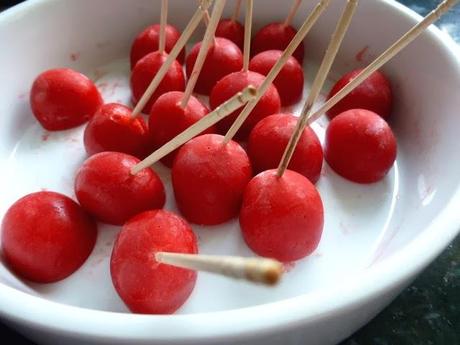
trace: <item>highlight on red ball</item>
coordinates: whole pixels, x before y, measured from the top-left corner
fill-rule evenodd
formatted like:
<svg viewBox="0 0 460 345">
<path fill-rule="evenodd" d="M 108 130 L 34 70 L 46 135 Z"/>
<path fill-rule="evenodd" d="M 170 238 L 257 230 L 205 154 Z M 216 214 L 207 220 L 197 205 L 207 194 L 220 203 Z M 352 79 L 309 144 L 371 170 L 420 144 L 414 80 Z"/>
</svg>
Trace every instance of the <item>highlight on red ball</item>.
<svg viewBox="0 0 460 345">
<path fill-rule="evenodd" d="M 328 111 L 328 115 L 331 119 L 343 112 L 352 109 L 364 109 L 372 111 L 387 120 L 390 117 L 393 104 L 392 88 L 390 82 L 384 74 L 379 71 L 377 71 L 372 74 L 362 83 L 349 94 Z M 337 93 L 344 87 L 362 71 L 362 69 L 357 69 L 345 74 L 332 88 L 328 96 L 328 100 Z"/>
<path fill-rule="evenodd" d="M 30 193 L 16 201 L 7 211 L 3 219 L 1 227 L 2 239 L 1 243 L 2 255 L 9 268 L 21 277 L 28 280 L 39 283 L 50 283 L 59 281 L 69 276 L 81 267 L 93 250 L 97 236 L 97 226 L 93 219 L 74 201 L 63 194 L 47 191 Z"/>
<path fill-rule="evenodd" d="M 78 126 L 89 120 L 103 103 L 102 97 L 93 82 L 86 76 L 78 72 L 68 68 L 57 68 L 48 70 L 40 74 L 33 83 L 30 93 L 30 103 L 33 114 L 42 126 L 46 129 L 52 131 L 64 130 Z"/>
<path fill-rule="evenodd" d="M 156 102 L 152 106 L 149 118 L 149 127 L 150 131 L 149 140 L 151 149 L 156 150 L 171 140 L 176 136 L 207 115 L 210 111 L 206 105 L 195 97 L 191 96 L 184 108 L 180 105 L 184 96 L 184 92 L 174 91 L 164 94 L 158 98 Z M 172 167 L 174 159 L 177 153 L 176 149 L 161 160 L 167 167 Z M 203 132 L 202 134 L 215 132 L 215 127 L 213 126 Z"/>
<path fill-rule="evenodd" d="M 320 195 L 313 184 L 304 176 L 288 169 L 281 177 L 277 176 L 277 170 L 267 170 L 257 175 L 250 181 L 245 190 L 239 219 L 243 237 L 250 249 L 259 255 L 276 259 L 283 262 L 288 262 L 301 259 L 309 255 L 317 248 L 323 231 L 324 219 L 324 212 L 323 205 Z"/>
<path fill-rule="evenodd" d="M 115 289 L 123 301 L 132 312 L 146 314 L 172 314 L 188 299 L 194 288 L 197 276 L 195 271 L 158 263 L 155 258 L 156 253 L 163 251 L 193 254 L 198 253 L 198 249 L 196 237 L 188 223 L 180 217 L 170 212 L 162 210 L 151 210 L 139 214 L 127 221 L 118 235 L 113 248 L 110 263 L 110 272 Z"/>
<path fill-rule="evenodd" d="M 136 36 L 131 46 L 130 57 L 131 69 L 133 69 L 138 61 L 150 53 L 158 51 L 160 38 L 160 24 L 154 24 L 149 26 Z M 178 29 L 172 25 L 167 24 L 165 28 L 165 51 L 169 54 L 180 37 L 180 33 Z M 185 54 L 185 49 L 182 49 L 177 59 L 180 64 L 184 64 Z"/>
<path fill-rule="evenodd" d="M 130 83 L 132 92 L 132 98 L 134 103 L 137 104 L 155 76 L 168 57 L 168 53 L 161 53 L 157 51 L 148 54 L 139 60 L 132 71 Z M 166 74 L 153 94 L 148 101 L 143 110 L 143 113 L 148 114 L 150 111 L 155 101 L 163 94 L 170 91 L 185 91 L 185 76 L 181 65 L 175 60 L 169 68 Z"/>
<path fill-rule="evenodd" d="M 397 145 L 395 136 L 386 121 L 377 114 L 368 110 L 360 109 L 353 109 L 344 112 L 335 117 L 330 123 L 326 131 L 325 148 L 325 157 L 327 162 L 334 171 L 343 177 L 351 181 L 359 183 L 373 183 L 379 181 L 384 178 L 392 167 L 396 159 L 397 151 Z"/>
<path fill-rule="evenodd" d="M 90 155 L 106 151 L 113 151 L 120 152 L 132 155 L 142 159 L 149 153 L 149 133 L 147 125 L 144 119 L 140 116 L 132 119 L 132 109 L 122 104 L 116 103 L 110 103 L 102 105 L 86 126 L 84 133 L 84 144 L 86 152 Z"/>
<path fill-rule="evenodd" d="M 291 114 L 275 114 L 265 118 L 258 123 L 251 132 L 249 137 L 247 149 L 254 170 L 257 174 L 263 171 L 277 168 L 297 124 L 298 118 Z M 291 160 L 288 166 L 288 169 L 298 172 L 310 180 L 314 184 L 319 180 L 323 163 L 323 152 L 321 144 L 316 134 L 310 127 L 306 127 L 302 133 Z"/>
<path fill-rule="evenodd" d="M 143 211 L 162 208 L 165 202 L 165 193 L 163 183 L 155 172 L 151 168 L 145 169 L 135 175 L 131 175 L 131 168 L 141 161 L 137 158 L 120 152 L 103 152 L 94 155 L 86 160 L 77 172 L 74 187 L 77 198 L 83 208 L 97 219 L 105 223 L 117 225 L 121 225 L 130 218 Z"/>
<path fill-rule="evenodd" d="M 228 75 L 221 79 L 214 87 L 210 95 L 210 105 L 213 110 L 249 85 L 251 85 L 257 88 L 264 82 L 265 76 L 256 72 L 248 71 L 239 71 Z M 271 84 L 268 89 L 251 112 L 242 126 L 236 134 L 237 138 L 243 140 L 247 138 L 251 130 L 259 121 L 265 117 L 280 111 L 281 107 L 281 99 L 275 86 Z M 232 125 L 242 110 L 240 108 L 216 124 L 220 134 L 225 134 Z"/>
<path fill-rule="evenodd" d="M 196 137 L 187 143 L 179 150 L 172 169 L 172 180 L 175 198 L 179 209 L 186 219 L 193 223 L 205 225 L 217 225 L 228 221 L 238 215 L 241 205 L 244 190 L 252 175 L 251 163 L 244 149 L 236 141 L 231 141 L 223 146 L 223 136 L 215 134 L 208 134 Z"/>
<path fill-rule="evenodd" d="M 216 37 L 209 48 L 203 67 L 199 75 L 194 91 L 200 94 L 209 95 L 212 89 L 219 80 L 231 73 L 240 71 L 243 66 L 243 55 L 239 47 L 234 43 L 226 38 Z M 201 47 L 201 42 L 194 45 L 186 59 L 186 70 L 187 76 L 189 79 Z"/>
</svg>

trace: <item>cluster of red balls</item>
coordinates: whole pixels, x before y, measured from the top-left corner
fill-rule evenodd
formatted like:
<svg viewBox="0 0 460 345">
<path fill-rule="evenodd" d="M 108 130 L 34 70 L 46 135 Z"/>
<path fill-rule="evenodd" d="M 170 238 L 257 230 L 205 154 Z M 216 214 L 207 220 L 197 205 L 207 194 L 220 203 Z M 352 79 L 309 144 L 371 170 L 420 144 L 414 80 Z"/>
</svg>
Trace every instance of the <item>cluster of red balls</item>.
<svg viewBox="0 0 460 345">
<path fill-rule="evenodd" d="M 300 259 L 312 253 L 320 241 L 324 220 L 322 200 L 314 185 L 319 179 L 323 161 L 323 149 L 313 129 L 305 128 L 287 171 L 280 178 L 275 170 L 298 121 L 294 115 L 281 112 L 281 107 L 297 103 L 302 97 L 304 79 L 303 64 L 304 46 L 299 47 L 254 109 L 236 137 L 248 143 L 246 151 L 236 140 L 223 145 L 223 135 L 238 115 L 239 110 L 161 160 L 171 169 L 175 200 L 183 218 L 163 210 L 165 195 L 163 183 L 153 169 L 145 169 L 133 176 L 130 169 L 150 152 L 157 149 L 209 113 L 209 107 L 192 95 L 185 108 L 181 107 L 186 78 L 182 64 L 185 60 L 186 76 L 191 74 L 200 47 L 198 42 L 187 56 L 183 50 L 143 110 L 149 116 L 147 124 L 142 116 L 133 118 L 131 108 L 121 104 L 104 104 L 96 87 L 86 76 L 69 69 L 53 69 L 39 75 L 31 88 L 30 101 L 33 113 L 46 130 L 62 130 L 80 125 L 89 120 L 84 133 L 84 145 L 89 157 L 76 173 L 75 193 L 80 205 L 62 194 L 47 192 L 29 194 L 12 205 L 4 217 L 2 227 L 2 247 L 5 259 L 14 272 L 29 280 L 45 283 L 61 280 L 80 267 L 91 253 L 97 234 L 96 221 L 123 226 L 114 246 L 111 259 L 111 274 L 114 285 L 121 298 L 134 313 L 172 313 L 184 303 L 194 288 L 196 272 L 157 263 L 153 254 L 158 251 L 198 253 L 197 241 L 188 222 L 205 225 L 221 224 L 239 215 L 243 238 L 256 254 L 286 262 Z M 332 169 L 349 180 L 361 183 L 370 183 L 382 179 L 392 166 L 396 156 L 396 141 L 385 119 L 390 115 L 392 99 L 390 83 L 378 71 L 330 111 L 331 122 L 327 130 L 324 156 Z M 210 49 L 196 86 L 196 92 L 209 96 L 210 108 L 214 109 L 248 85 L 259 87 L 296 32 L 292 27 L 277 23 L 267 25 L 256 34 L 252 42 L 253 57 L 247 72 L 242 71 L 243 57 L 241 50 L 244 30 L 240 23 L 222 19 L 217 30 L 217 37 Z M 159 25 L 152 25 L 137 36 L 131 48 L 131 86 L 133 103 L 138 101 L 179 38 L 179 31 L 169 24 L 166 30 L 166 52 L 158 53 Z M 330 92 L 331 97 L 356 75 L 356 71 L 344 76 Z"/>
</svg>

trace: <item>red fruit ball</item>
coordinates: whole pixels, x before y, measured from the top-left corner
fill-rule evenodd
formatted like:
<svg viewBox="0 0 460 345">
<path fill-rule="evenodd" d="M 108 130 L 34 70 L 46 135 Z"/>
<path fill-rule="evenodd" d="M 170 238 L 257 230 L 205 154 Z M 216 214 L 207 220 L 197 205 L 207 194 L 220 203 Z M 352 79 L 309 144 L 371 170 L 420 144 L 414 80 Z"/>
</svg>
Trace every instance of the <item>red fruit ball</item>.
<svg viewBox="0 0 460 345">
<path fill-rule="evenodd" d="M 290 57 L 285 64 L 273 82 L 277 89 L 283 106 L 290 106 L 300 101 L 302 97 L 304 85 L 304 73 L 302 67 L 294 57 Z M 280 58 L 283 52 L 279 50 L 269 50 L 260 53 L 253 57 L 250 62 L 249 67 L 250 70 L 261 74 L 267 76 L 270 71 Z"/>
<path fill-rule="evenodd" d="M 286 25 L 283 23 L 272 23 L 263 27 L 257 32 L 252 41 L 252 54 L 256 55 L 264 51 L 271 50 L 279 50 L 284 51 L 291 41 L 297 32 L 292 26 Z M 304 57 L 304 43 L 302 42 L 293 53 L 293 55 L 302 66 Z"/>
<path fill-rule="evenodd" d="M 219 81 L 213 89 L 210 96 L 210 105 L 213 110 L 249 85 L 251 85 L 257 88 L 261 85 L 266 77 L 256 72 L 249 71 L 247 72 L 241 71 L 230 74 Z M 280 112 L 281 106 L 281 101 L 279 95 L 275 86 L 271 85 L 266 92 L 261 98 L 244 123 L 237 133 L 238 139 L 246 139 L 254 126 L 262 119 L 272 114 Z M 225 134 L 237 118 L 243 108 L 242 107 L 220 121 L 217 125 L 220 133 Z"/>
<path fill-rule="evenodd" d="M 84 75 L 68 68 L 61 68 L 59 69 L 52 69 L 44 72 L 37 77 L 32 86 L 30 96 L 30 102 L 33 114 L 44 128 L 51 131 L 63 130 L 78 126 L 89 120 L 97 110 L 103 103 L 102 97 L 93 82 Z"/>
<path fill-rule="evenodd" d="M 375 112 L 385 119 L 386 119 L 390 116 L 392 107 L 392 94 L 391 85 L 388 80 L 380 71 L 375 72 L 349 94 L 328 111 L 327 115 L 331 118 L 333 118 L 343 112 L 352 109 L 366 109 Z M 344 87 L 363 70 L 359 69 L 346 74 L 336 83 L 330 92 L 328 98 L 329 99 L 337 93 Z"/>
<path fill-rule="evenodd" d="M 229 19 L 224 19 L 220 20 L 216 29 L 215 36 L 225 38 L 233 42 L 239 47 L 242 52 L 244 48 L 244 26 L 240 22 Z"/>
<path fill-rule="evenodd" d="M 233 72 L 240 71 L 243 66 L 243 56 L 241 50 L 231 41 L 227 39 L 219 37 L 216 37 L 207 54 L 204 64 L 197 81 L 195 91 L 201 94 L 209 95 L 209 94 L 216 83 L 225 76 Z M 198 42 L 192 49 L 186 60 L 186 72 L 188 77 L 190 77 L 201 46 L 201 42 Z"/>
<path fill-rule="evenodd" d="M 150 139 L 151 146 L 155 150 L 159 148 L 205 116 L 209 113 L 209 109 L 200 101 L 196 97 L 191 96 L 185 108 L 182 108 L 180 104 L 184 96 L 184 92 L 168 92 L 160 97 L 155 103 L 152 108 L 149 119 Z M 166 166 L 171 167 L 178 150 L 176 149 L 161 160 Z M 215 132 L 215 127 L 213 126 L 202 133 L 211 133 Z"/>
<path fill-rule="evenodd" d="M 131 87 L 133 100 L 134 104 L 138 102 L 167 58 L 167 53 L 161 54 L 158 51 L 153 53 L 150 53 L 138 61 L 131 74 Z M 175 60 L 144 108 L 143 113 L 149 113 L 152 106 L 159 96 L 170 91 L 184 91 L 185 87 L 185 76 L 181 65 Z"/>
<path fill-rule="evenodd" d="M 237 216 L 240 209 L 244 189 L 252 176 L 252 171 L 249 159 L 243 148 L 238 143 L 231 141 L 223 146 L 223 136 L 212 134 L 198 136 L 185 144 L 178 152 L 172 171 L 172 180 L 176 201 L 179 209 L 186 219 L 196 224 L 213 225 L 223 223 Z"/>
<path fill-rule="evenodd" d="M 139 116 L 135 118 L 131 117 L 132 110 L 124 105 L 115 103 L 110 103 L 104 105 L 100 108 L 89 122 L 84 133 L 84 143 L 86 152 L 90 155 L 106 151 L 114 151 L 129 154 L 140 158 L 144 158 L 148 152 L 149 135 L 147 125 L 142 117 Z"/>
<path fill-rule="evenodd" d="M 159 47 L 160 28 L 159 24 L 149 25 L 144 31 L 137 35 L 131 47 L 130 57 L 131 65 L 131 69 L 133 69 L 137 62 L 147 54 L 158 51 Z M 174 26 L 167 24 L 165 30 L 165 51 L 169 54 L 180 37 L 180 32 Z M 185 58 L 185 50 L 183 49 L 178 56 L 177 59 L 182 65 Z"/>
<path fill-rule="evenodd" d="M 260 121 L 251 132 L 248 142 L 248 152 L 254 171 L 258 173 L 267 170 L 277 168 L 282 158 L 283 154 L 294 131 L 298 120 L 298 118 L 290 114 L 276 114 L 268 117 Z M 320 176 L 323 160 L 323 153 L 320 141 L 315 133 L 310 127 L 306 127 L 301 136 L 288 167 L 289 169 L 297 172 L 308 178 L 312 183 L 316 183 Z"/>
<path fill-rule="evenodd" d="M 367 110 L 359 109 L 352 109 L 337 116 L 331 121 L 326 131 L 325 154 L 326 160 L 333 170 L 340 175 L 345 178 L 358 183 L 371 183 L 376 182 L 384 178 L 393 165 L 397 154 L 397 146 L 395 137 L 387 123 L 377 114 Z"/>
<path fill-rule="evenodd" d="M 311 254 L 318 246 L 322 233 L 324 221 L 323 206 L 320 196 L 313 184 L 305 177 L 291 170 L 286 170 L 282 177 L 277 177 L 277 170 L 268 170 L 259 174 L 252 179 L 245 190 L 240 216 L 240 224 L 244 239 L 249 247 L 257 254 L 261 256 L 273 258 L 283 262 L 295 261 Z"/>
<path fill-rule="evenodd" d="M 196 254 L 198 251 L 196 238 L 190 226 L 180 217 L 172 213 L 162 210 L 152 210 L 140 214 L 131 219 L 124 225 L 115 242 L 112 253 L 110 267 L 113 284 L 116 290 L 124 302 L 132 312 L 147 314 L 169 314 L 173 313 L 184 304 L 194 288 L 197 275 L 195 271 L 175 267 L 157 262 L 155 258 L 155 254 L 162 251 L 178 253 Z"/>
<path fill-rule="evenodd" d="M 103 222 L 116 225 L 121 225 L 134 215 L 147 210 L 162 208 L 165 202 L 165 193 L 163 184 L 160 179 L 152 169 L 144 169 L 134 176 L 130 173 L 131 168 L 139 162 L 137 158 L 123 153 L 113 152 L 103 152 L 92 156 L 85 161 L 78 171 L 75 182 L 75 192 L 78 200 L 84 209 Z"/>
<path fill-rule="evenodd" d="M 7 211 L 2 221 L 2 240 L 1 245 L 4 258 L 10 268 L 18 275 L 28 280 L 40 283 L 49 283 L 58 281 L 67 277 L 77 270 L 86 260 L 92 251 L 97 237 L 97 225 L 76 202 L 64 195 L 53 192 L 37 192 L 28 195 L 15 202 Z"/>
</svg>

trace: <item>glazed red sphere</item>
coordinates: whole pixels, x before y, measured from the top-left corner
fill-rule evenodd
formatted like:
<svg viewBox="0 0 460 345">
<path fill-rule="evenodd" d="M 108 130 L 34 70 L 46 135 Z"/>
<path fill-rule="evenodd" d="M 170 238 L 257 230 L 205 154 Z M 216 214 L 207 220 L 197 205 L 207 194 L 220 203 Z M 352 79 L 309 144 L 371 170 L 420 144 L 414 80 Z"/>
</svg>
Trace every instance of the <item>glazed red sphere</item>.
<svg viewBox="0 0 460 345">
<path fill-rule="evenodd" d="M 64 195 L 53 192 L 36 192 L 25 196 L 14 203 L 5 214 L 2 224 L 2 240 L 1 244 L 3 256 L 9 267 L 18 275 L 28 280 L 40 283 L 49 283 L 58 281 L 67 277 L 77 270 L 86 260 L 92 251 L 97 237 L 97 225 L 76 202 Z"/>
<path fill-rule="evenodd" d="M 384 178 L 393 165 L 397 154 L 397 146 L 395 136 L 386 122 L 377 114 L 367 110 L 359 109 L 351 109 L 335 117 L 330 123 L 326 131 L 325 154 L 326 160 L 333 170 L 340 175 L 345 178 L 358 183 L 371 183 L 376 182 Z"/>
<path fill-rule="evenodd" d="M 184 304 L 194 288 L 197 275 L 195 271 L 179 268 L 169 265 L 158 263 L 155 258 L 156 253 L 162 251 L 179 253 L 196 254 L 198 251 L 196 238 L 190 226 L 180 217 L 172 213 L 162 210 L 151 210 L 137 215 L 126 223 L 118 235 L 113 248 L 110 265 L 112 280 L 116 290 L 124 302 L 132 312 L 147 314 L 171 314 Z"/>
<path fill-rule="evenodd" d="M 143 118 L 139 116 L 135 118 L 131 117 L 132 110 L 124 105 L 116 103 L 109 103 L 102 106 L 91 119 L 85 129 L 84 136 L 84 145 L 87 153 L 90 155 L 105 151 L 113 151 L 125 153 L 141 158 L 145 157 L 149 150 L 149 137 L 148 128 Z"/>
<path fill-rule="evenodd" d="M 279 94 L 283 106 L 290 106 L 300 101 L 302 97 L 304 85 L 304 73 L 302 67 L 295 58 L 291 56 L 287 61 L 273 82 Z M 280 58 L 283 52 L 279 50 L 269 50 L 260 53 L 253 57 L 250 62 L 249 67 L 250 70 L 261 74 L 267 76 L 272 68 Z"/>
<path fill-rule="evenodd" d="M 84 162 L 78 171 L 75 181 L 75 192 L 78 200 L 84 209 L 101 221 L 110 224 L 121 225 L 134 215 L 147 210 L 162 208 L 165 202 L 165 193 L 163 183 L 151 168 L 144 169 L 134 176 L 130 172 L 131 168 L 140 161 L 136 157 L 117 152 L 103 152 L 92 156 Z"/>
<path fill-rule="evenodd" d="M 216 37 L 213 44 L 209 48 L 204 64 L 197 81 L 195 88 L 196 93 L 209 95 L 209 94 L 216 83 L 225 76 L 233 72 L 240 71 L 243 66 L 243 56 L 241 51 L 236 44 L 226 38 Z M 198 42 L 192 49 L 186 60 L 186 72 L 188 77 L 190 77 L 201 46 L 201 42 Z"/>
<path fill-rule="evenodd" d="M 51 131 L 63 130 L 78 126 L 89 120 L 100 106 L 104 103 L 98 90 L 92 81 L 84 75 L 71 69 L 65 68 L 47 70 L 40 74 L 35 80 L 32 86 L 30 94 L 30 102 L 33 114 L 44 128 Z"/>
<path fill-rule="evenodd" d="M 184 92 L 169 92 L 161 96 L 155 103 L 152 108 L 149 119 L 150 139 L 151 147 L 155 150 L 159 148 L 209 113 L 209 109 L 200 101 L 196 97 L 191 96 L 185 108 L 181 108 L 180 104 L 184 96 Z M 175 150 L 161 160 L 166 166 L 171 167 L 178 150 Z M 202 133 L 211 133 L 215 132 L 215 127 L 213 126 Z"/>
<path fill-rule="evenodd" d="M 284 51 L 296 34 L 297 32 L 292 26 L 286 25 L 283 23 L 272 23 L 263 27 L 257 32 L 252 41 L 252 46 L 251 50 L 253 55 L 256 55 L 264 51 L 271 50 L 279 50 Z M 304 43 L 302 42 L 293 53 L 293 55 L 302 66 L 304 57 Z"/>
<path fill-rule="evenodd" d="M 286 170 L 282 177 L 277 177 L 277 170 L 268 170 L 259 174 L 252 179 L 245 190 L 240 215 L 240 225 L 244 239 L 251 250 L 261 256 L 273 258 L 283 262 L 295 261 L 311 254 L 318 246 L 322 233 L 324 221 L 323 205 L 319 194 L 313 184 L 305 177 L 291 170 Z"/>
<path fill-rule="evenodd" d="M 213 225 L 225 222 L 237 216 L 241 206 L 243 191 L 252 176 L 252 171 L 249 159 L 243 148 L 238 143 L 231 141 L 223 146 L 223 136 L 212 134 L 198 136 L 188 142 L 179 150 L 172 169 L 172 180 L 177 206 L 186 219 L 196 224 Z"/>
<path fill-rule="evenodd" d="M 391 85 L 388 80 L 380 71 L 375 72 L 349 94 L 328 111 L 327 115 L 332 118 L 345 111 L 352 109 L 366 109 L 375 112 L 385 119 L 386 119 L 390 116 L 392 107 L 392 94 Z M 362 70 L 358 69 L 343 76 L 334 86 L 330 92 L 328 98 L 329 99 L 342 89 L 347 84 L 359 74 Z"/>
<path fill-rule="evenodd" d="M 247 72 L 241 71 L 230 74 L 219 81 L 213 89 L 210 96 L 210 105 L 213 110 L 249 85 L 251 85 L 257 88 L 261 85 L 266 77 L 256 72 L 249 71 Z M 237 133 L 237 138 L 242 139 L 246 139 L 254 126 L 263 118 L 280 111 L 281 107 L 281 101 L 277 90 L 275 86 L 271 85 L 266 92 L 261 98 Z M 230 115 L 218 122 L 217 126 L 220 133 L 226 133 L 238 116 L 243 108 L 243 107 L 234 112 Z"/>
<path fill-rule="evenodd" d="M 160 27 L 159 23 L 149 26 L 139 34 L 136 37 L 132 44 L 130 53 L 131 69 L 133 69 L 137 62 L 146 55 L 153 52 L 158 51 L 159 47 Z M 173 48 L 180 37 L 180 32 L 174 26 L 167 24 L 165 30 L 165 50 L 168 54 Z M 185 57 L 185 51 L 184 48 L 178 55 L 177 59 L 182 65 Z"/>
<path fill-rule="evenodd" d="M 249 137 L 247 151 L 251 161 L 254 171 L 257 173 L 267 170 L 277 168 L 282 158 L 283 154 L 294 131 L 298 120 L 298 118 L 290 114 L 274 114 L 260 121 L 251 132 Z M 315 133 L 310 127 L 306 127 L 301 136 L 288 167 L 289 169 L 297 172 L 308 178 L 312 183 L 316 183 L 320 176 L 323 160 L 323 152 L 320 141 Z"/>
<path fill-rule="evenodd" d="M 244 48 L 244 26 L 240 22 L 229 19 L 224 19 L 219 21 L 215 34 L 216 37 L 222 37 L 227 39 L 233 42 L 239 47 L 242 52 Z"/>
<path fill-rule="evenodd" d="M 166 60 L 168 55 L 166 53 L 162 54 L 158 52 L 154 52 L 148 54 L 138 61 L 131 74 L 131 86 L 133 101 L 136 104 L 140 99 L 163 64 Z M 144 108 L 143 112 L 148 114 L 153 104 L 161 94 L 171 91 L 184 91 L 185 87 L 185 77 L 182 67 L 176 60 L 173 63 Z"/>
</svg>

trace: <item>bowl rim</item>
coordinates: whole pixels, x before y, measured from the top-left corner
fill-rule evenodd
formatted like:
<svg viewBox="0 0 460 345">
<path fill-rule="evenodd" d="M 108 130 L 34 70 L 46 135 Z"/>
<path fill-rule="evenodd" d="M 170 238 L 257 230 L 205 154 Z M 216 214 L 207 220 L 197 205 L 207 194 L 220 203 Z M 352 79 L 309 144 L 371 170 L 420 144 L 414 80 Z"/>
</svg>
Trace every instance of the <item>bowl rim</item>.
<svg viewBox="0 0 460 345">
<path fill-rule="evenodd" d="M 221 311 L 180 315 L 144 315 L 103 311 L 62 304 L 29 294 L 0 283 L 0 314 L 3 318 L 35 328 L 50 331 L 77 335 L 82 338 L 115 338 L 119 341 L 125 340 L 185 341 L 192 341 L 224 337 L 231 339 L 268 334 L 295 328 L 305 323 L 326 318 L 330 315 L 367 302 L 397 287 L 415 276 L 442 252 L 460 231 L 460 214 L 457 209 L 460 204 L 460 183 L 444 208 L 432 222 L 412 241 L 386 259 L 373 265 L 372 270 L 359 271 L 359 279 L 348 279 L 338 286 L 283 300 L 250 307 Z M 460 61 L 460 46 L 446 33 L 432 25 L 427 32 L 430 38 L 441 42 L 446 54 Z M 30 11 L 44 3 L 57 0 L 30 0 L 9 9 L 0 14 L 0 27 L 20 16 L 22 12 Z M 394 0 L 377 0 L 403 15 L 408 22 L 415 23 L 421 20 L 421 16 Z M 456 71 L 460 79 L 460 62 Z"/>
</svg>

